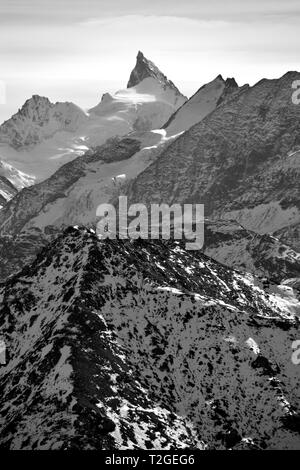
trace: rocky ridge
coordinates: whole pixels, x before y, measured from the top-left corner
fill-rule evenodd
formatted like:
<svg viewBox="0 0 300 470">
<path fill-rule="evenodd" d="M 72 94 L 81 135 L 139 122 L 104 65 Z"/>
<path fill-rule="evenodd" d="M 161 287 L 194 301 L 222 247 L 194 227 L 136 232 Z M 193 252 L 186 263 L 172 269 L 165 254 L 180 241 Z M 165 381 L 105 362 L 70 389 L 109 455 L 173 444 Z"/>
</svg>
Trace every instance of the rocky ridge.
<svg viewBox="0 0 300 470">
<path fill-rule="evenodd" d="M 129 449 L 140 448 L 163 449 L 184 447 L 217 449 L 240 448 L 299 448 L 299 375 L 291 360 L 291 343 L 299 333 L 299 321 L 290 305 L 275 294 L 267 294 L 255 284 L 254 279 L 222 266 L 198 252 L 187 252 L 179 242 L 116 241 L 99 241 L 92 230 L 69 228 L 40 254 L 34 262 L 1 286 L 1 330 L 7 345 L 8 363 L 1 367 L 0 440 L 2 448 L 19 449 Z"/>
</svg>

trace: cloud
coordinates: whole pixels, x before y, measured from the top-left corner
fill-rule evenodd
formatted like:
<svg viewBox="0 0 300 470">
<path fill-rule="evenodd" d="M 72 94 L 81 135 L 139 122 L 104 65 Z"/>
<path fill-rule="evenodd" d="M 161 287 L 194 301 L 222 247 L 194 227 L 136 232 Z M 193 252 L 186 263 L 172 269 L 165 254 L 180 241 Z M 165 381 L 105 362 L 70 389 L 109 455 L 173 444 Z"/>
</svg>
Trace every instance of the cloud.
<svg viewBox="0 0 300 470">
<path fill-rule="evenodd" d="M 173 80 L 188 80 L 190 75 L 199 76 L 199 81 L 213 75 L 218 67 L 222 71 L 232 65 L 231 75 L 236 75 L 245 62 L 253 66 L 257 63 L 271 63 L 286 64 L 287 58 L 294 64 L 298 55 L 299 39 L 297 23 L 291 25 L 280 21 L 266 22 L 260 18 L 255 25 L 241 21 L 193 19 L 179 16 L 159 15 L 121 15 L 113 17 L 86 19 L 77 23 L 65 25 L 59 24 L 37 24 L 28 29 L 25 24 L 17 27 L 5 26 L 0 29 L 0 57 L 5 76 L 26 77 L 33 75 L 43 77 L 51 75 L 58 78 L 70 78 L 75 74 L 80 78 L 96 76 L 102 79 L 113 79 L 117 73 L 126 80 L 138 49 L 142 50 L 169 74 Z M 254 74 L 263 76 L 265 70 L 256 70 Z"/>
<path fill-rule="evenodd" d="M 182 2 L 175 2 L 171 0 L 129 0 L 13 0 L 1 0 L 0 7 L 0 24 L 7 24 L 63 24 L 71 24 L 91 18 L 100 18 L 133 15 L 175 16 L 210 20 L 223 19 L 233 21 L 247 21 L 256 20 L 260 17 L 273 18 L 277 15 L 283 17 L 299 16 L 300 12 L 299 0 L 254 0 L 250 1 L 232 0 L 197 0 L 186 0 Z"/>
</svg>

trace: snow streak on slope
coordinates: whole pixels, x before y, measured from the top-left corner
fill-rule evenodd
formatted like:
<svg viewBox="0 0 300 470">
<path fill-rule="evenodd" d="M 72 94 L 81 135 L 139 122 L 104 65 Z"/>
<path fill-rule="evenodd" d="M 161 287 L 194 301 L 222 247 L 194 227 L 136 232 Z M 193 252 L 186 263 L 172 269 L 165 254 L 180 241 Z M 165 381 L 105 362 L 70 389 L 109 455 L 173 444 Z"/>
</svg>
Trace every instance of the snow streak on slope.
<svg viewBox="0 0 300 470">
<path fill-rule="evenodd" d="M 0 209 L 8 201 L 14 197 L 18 191 L 25 187 L 32 185 L 35 181 L 34 177 L 21 172 L 6 162 L 0 160 Z"/>
<path fill-rule="evenodd" d="M 6 162 L 2 161 L 0 161 L 0 175 L 6 177 L 14 186 L 17 190 L 20 190 L 33 184 L 34 184 L 35 178 L 18 170 L 11 165 Z"/>
<path fill-rule="evenodd" d="M 6 203 L 8 201 L 17 193 L 17 190 L 13 184 L 4 176 L 0 175 L 0 208 L 2 208 Z"/>
</svg>

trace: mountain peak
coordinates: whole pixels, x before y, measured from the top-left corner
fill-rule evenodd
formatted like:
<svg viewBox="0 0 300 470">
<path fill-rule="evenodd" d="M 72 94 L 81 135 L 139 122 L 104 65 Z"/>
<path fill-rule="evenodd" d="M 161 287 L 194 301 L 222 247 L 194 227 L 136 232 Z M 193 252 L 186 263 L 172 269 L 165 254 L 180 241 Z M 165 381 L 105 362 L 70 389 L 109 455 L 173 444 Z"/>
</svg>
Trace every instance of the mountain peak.
<svg viewBox="0 0 300 470">
<path fill-rule="evenodd" d="M 214 79 L 216 80 L 220 80 L 224 82 L 223 76 L 220 74 Z"/>
<path fill-rule="evenodd" d="M 53 105 L 52 104 L 48 98 L 43 96 L 37 95 L 39 94 L 33 94 L 31 98 L 27 99 L 21 109 L 27 108 L 33 105 L 34 106 L 42 104 L 49 106 Z"/>
<path fill-rule="evenodd" d="M 229 87 L 236 88 L 238 88 L 238 85 L 235 79 L 236 78 L 231 77 L 233 78 L 227 78 L 225 82 L 225 85 Z"/>
<path fill-rule="evenodd" d="M 139 50 L 136 59 L 136 64 L 130 75 L 129 82 L 128 80 L 127 88 L 134 87 L 147 78 L 152 78 L 156 79 L 159 83 L 165 87 L 168 87 L 174 90 L 177 94 L 182 95 L 174 83 L 167 78 L 153 62 L 146 58 L 142 52 Z"/>
<path fill-rule="evenodd" d="M 138 51 L 137 58 L 137 60 L 145 59 L 145 58 L 144 54 L 140 51 Z"/>
<path fill-rule="evenodd" d="M 224 83 L 226 87 L 237 88 L 238 88 L 238 85 L 235 79 L 236 78 L 227 78 L 226 81 L 220 73 L 213 81 L 213 82 L 220 81 Z M 206 86 L 205 84 L 204 86 Z"/>
</svg>

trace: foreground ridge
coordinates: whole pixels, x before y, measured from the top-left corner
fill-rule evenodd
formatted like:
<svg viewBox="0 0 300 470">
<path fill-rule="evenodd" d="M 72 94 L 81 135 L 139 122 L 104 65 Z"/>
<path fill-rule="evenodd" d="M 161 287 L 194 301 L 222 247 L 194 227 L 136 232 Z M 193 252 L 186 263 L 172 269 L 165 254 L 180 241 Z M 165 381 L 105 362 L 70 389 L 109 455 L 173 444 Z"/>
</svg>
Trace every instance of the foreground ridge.
<svg viewBox="0 0 300 470">
<path fill-rule="evenodd" d="M 299 443 L 299 409 L 299 377 L 291 360 L 291 343 L 299 334 L 299 320 L 288 304 L 274 294 L 267 294 L 257 286 L 253 276 L 244 276 L 212 260 L 199 252 L 187 252 L 178 241 L 99 241 L 92 230 L 69 228 L 39 254 L 35 261 L 1 286 L 0 324 L 7 346 L 7 365 L 0 367 L 0 444 L 2 448 L 21 449 L 54 449 L 81 448 L 91 449 L 176 448 L 296 448 Z"/>
</svg>

